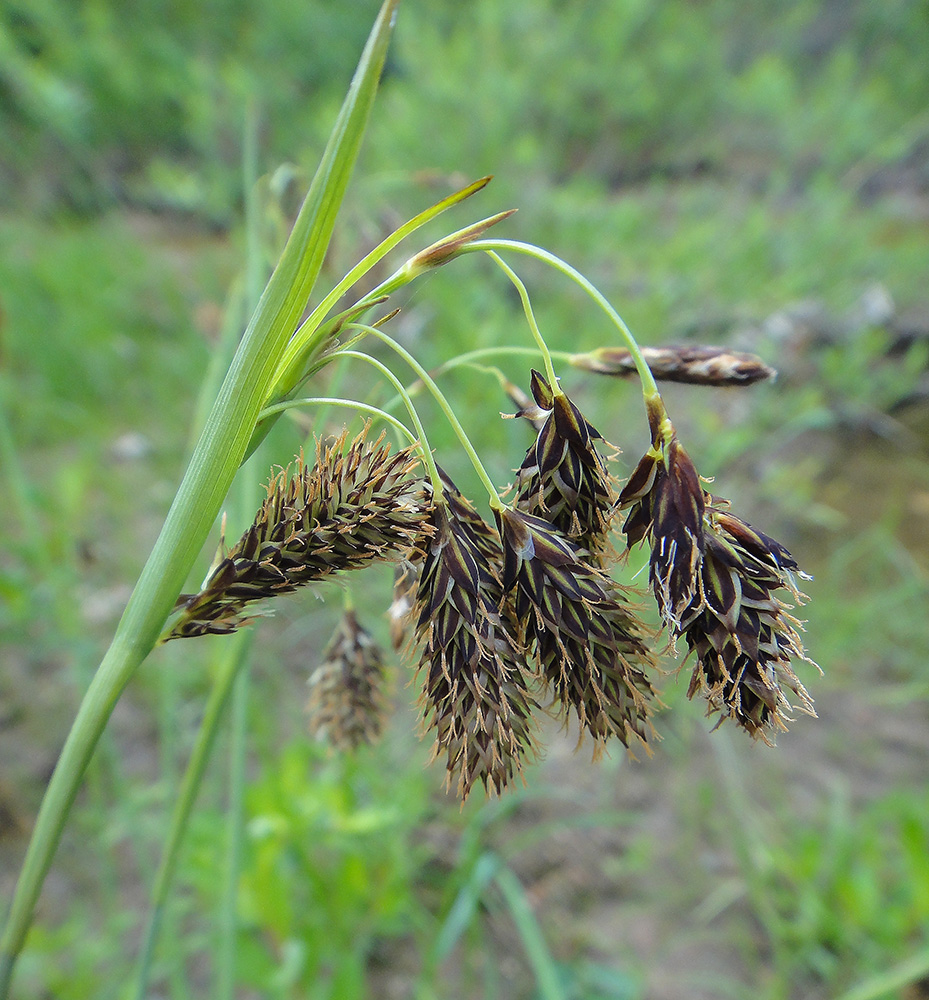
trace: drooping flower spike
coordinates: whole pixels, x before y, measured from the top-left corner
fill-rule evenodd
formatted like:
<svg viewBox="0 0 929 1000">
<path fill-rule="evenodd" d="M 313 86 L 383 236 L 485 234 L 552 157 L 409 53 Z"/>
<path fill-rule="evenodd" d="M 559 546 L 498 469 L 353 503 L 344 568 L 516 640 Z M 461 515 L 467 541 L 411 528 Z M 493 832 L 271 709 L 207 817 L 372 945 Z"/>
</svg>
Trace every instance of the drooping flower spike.
<svg viewBox="0 0 929 1000">
<path fill-rule="evenodd" d="M 696 659 L 688 695 L 700 694 L 707 699 L 709 714 L 720 713 L 720 721 L 730 716 L 753 736 L 771 744 L 778 731 L 785 731 L 793 708 L 815 717 L 812 700 L 792 670 L 792 660 L 810 662 L 799 634 L 800 623 L 789 612 L 792 607 L 777 596 L 777 591 L 786 590 L 798 604 L 806 598 L 797 587 L 797 577 L 808 580 L 785 547 L 727 511 L 728 502 L 707 495 L 706 546 L 701 573 L 703 604 L 684 625 L 683 634 Z"/>
<path fill-rule="evenodd" d="M 673 636 L 680 633 L 682 622 L 700 596 L 699 573 L 704 551 L 704 493 L 696 467 L 680 443 L 659 396 L 653 396 L 646 402 L 652 440 L 651 447 L 640 461 L 619 497 L 619 509 L 628 511 L 623 528 L 629 548 L 648 537 L 651 550 L 649 580 L 661 615 Z"/>
<path fill-rule="evenodd" d="M 444 495 L 435 503 L 430 520 L 432 530 L 414 601 L 417 635 L 422 644 L 420 671 L 422 678 L 421 706 L 426 727 L 435 732 L 434 757 L 445 756 L 447 783 L 464 800 L 478 781 L 488 790 L 499 793 L 521 772 L 523 762 L 536 754 L 531 711 L 537 706 L 529 693 L 528 677 L 511 607 L 505 602 L 499 574 L 503 556 L 495 534 L 446 477 Z"/>
<path fill-rule="evenodd" d="M 538 425 L 538 435 L 517 472 L 515 506 L 522 512 L 540 516 L 578 547 L 586 551 L 595 563 L 602 565 L 612 550 L 608 537 L 615 501 L 615 495 L 605 461 L 597 450 L 595 442 L 602 440 L 600 433 L 585 419 L 577 407 L 559 387 L 552 387 L 539 372 L 532 370 L 530 384 L 534 406 L 518 414 L 527 413 Z"/>
<path fill-rule="evenodd" d="M 585 562 L 583 553 L 544 519 L 509 508 L 496 511 L 504 553 L 503 585 L 514 601 L 521 639 L 538 663 L 541 679 L 561 706 L 565 717 L 573 708 L 583 732 L 593 736 L 595 757 L 609 738 L 616 737 L 626 746 L 646 743 L 653 731 L 649 718 L 654 692 L 647 673 L 656 666 L 647 646 L 643 628 L 616 585 L 605 574 Z"/>
<path fill-rule="evenodd" d="M 317 739 L 339 750 L 354 750 L 362 745 L 374 742 L 380 735 L 386 713 L 384 692 L 385 670 L 381 650 L 369 632 L 361 626 L 353 610 L 347 609 L 323 654 L 323 661 L 309 677 L 309 695 L 306 708 L 310 733 Z"/>
<path fill-rule="evenodd" d="M 267 485 L 267 496 L 250 527 L 212 569 L 198 594 L 180 595 L 176 608 L 180 613 L 167 638 L 231 633 L 254 619 L 245 609 L 253 603 L 294 591 L 297 587 L 405 551 L 422 536 L 431 502 L 426 482 L 414 475 L 421 461 L 411 447 L 392 454 L 382 435 L 369 442 L 369 425 L 347 445 L 347 431 L 328 447 L 318 441 L 315 465 L 308 466 L 300 459 L 293 474 L 283 469 Z"/>
<path fill-rule="evenodd" d="M 782 545 L 728 512 L 728 502 L 707 494 L 689 457 L 680 444 L 658 396 L 648 401 L 653 444 L 636 468 L 619 498 L 619 507 L 628 511 L 623 529 L 630 547 L 645 539 L 650 547 L 650 584 L 672 640 L 683 637 L 696 658 L 688 694 L 706 697 L 709 713 L 733 719 L 754 737 L 771 743 L 779 730 L 785 730 L 792 706 L 786 692 L 793 692 L 798 710 L 815 715 L 810 697 L 790 666 L 792 660 L 808 660 L 798 632 L 799 623 L 776 593 L 785 589 L 797 603 L 803 601 L 796 579 L 808 579 Z"/>
</svg>

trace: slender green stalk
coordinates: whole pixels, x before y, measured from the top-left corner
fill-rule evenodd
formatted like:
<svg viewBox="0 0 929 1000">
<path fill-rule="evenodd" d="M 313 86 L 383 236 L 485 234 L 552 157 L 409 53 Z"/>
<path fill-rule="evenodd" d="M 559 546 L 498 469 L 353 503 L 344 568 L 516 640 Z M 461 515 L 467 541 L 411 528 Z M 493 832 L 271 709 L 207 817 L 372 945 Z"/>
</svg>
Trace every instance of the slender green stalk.
<svg viewBox="0 0 929 1000">
<path fill-rule="evenodd" d="M 929 974 L 929 949 L 924 949 L 910 957 L 862 983 L 840 996 L 837 1000 L 882 1000 L 911 984 L 915 984 Z M 917 991 L 913 993 L 914 998 L 919 995 Z"/>
<path fill-rule="evenodd" d="M 470 365 L 485 358 L 506 357 L 516 357 L 535 358 L 541 353 L 538 348 L 523 346 L 506 346 L 480 348 L 457 355 L 442 363 L 438 368 L 434 369 L 433 377 L 438 377 L 458 367 Z M 571 352 L 555 350 L 548 350 L 553 361 L 561 361 L 569 364 L 577 355 Z"/>
<path fill-rule="evenodd" d="M 352 409 L 369 414 L 385 421 L 395 428 L 411 442 L 417 441 L 416 436 L 397 418 L 380 408 L 351 399 L 338 397 L 305 397 L 290 400 L 268 407 L 261 411 L 261 418 L 299 406 L 338 406 Z M 357 356 L 353 352 L 341 351 L 339 356 Z"/>
<path fill-rule="evenodd" d="M 429 473 L 435 495 L 441 497 L 442 481 L 429 445 L 425 430 L 418 415 L 401 382 L 386 365 L 367 354 L 352 350 L 339 352 L 345 356 L 364 361 L 377 369 L 392 384 L 406 404 L 413 423 L 419 437 L 420 451 Z"/>
<path fill-rule="evenodd" d="M 491 509 L 498 510 L 504 506 L 494 485 L 456 415 L 438 386 L 422 365 L 407 351 L 383 331 L 363 324 L 352 324 L 352 328 L 364 331 L 382 341 L 406 361 L 431 393 L 442 410 L 471 461 L 476 472 L 487 490 Z M 406 390 L 401 387 L 402 395 L 405 400 L 409 400 Z M 407 404 L 412 408 L 412 401 Z"/>
<path fill-rule="evenodd" d="M 566 994 L 560 981 L 554 961 L 549 951 L 542 932 L 522 885 L 510 868 L 502 867 L 493 876 L 509 907 L 536 979 L 540 997 L 544 1000 L 566 1000 Z"/>
<path fill-rule="evenodd" d="M 319 273 L 363 135 L 384 61 L 398 0 L 385 0 L 374 26 L 318 170 L 279 263 L 267 285 L 222 386 L 156 544 L 129 601 L 112 642 L 80 706 L 40 808 L 0 944 L 0 1000 L 8 997 L 15 961 L 24 943 L 34 908 L 89 761 L 122 691 L 153 647 L 219 511 L 249 443 L 260 408 L 266 400 L 282 350 L 292 334 Z"/>
<path fill-rule="evenodd" d="M 540 332 L 525 285 L 512 269 L 493 251 L 488 251 L 488 255 L 505 273 L 518 292 L 531 332 L 542 355 L 546 370 L 547 378 L 553 392 L 559 393 L 558 380 L 553 364 L 552 355 Z"/>
<path fill-rule="evenodd" d="M 254 632 L 250 630 L 244 630 L 231 637 L 223 647 L 223 655 L 209 695 L 195 743 L 179 789 L 152 894 L 152 905 L 137 967 L 134 996 L 139 1000 L 143 1000 L 147 996 L 151 962 L 177 866 L 179 853 L 189 821 L 235 680 L 247 662 Z"/>
<path fill-rule="evenodd" d="M 233 684 L 233 700 L 231 718 L 231 736 L 229 752 L 229 792 L 226 815 L 227 846 L 224 870 L 222 900 L 219 918 L 220 943 L 217 966 L 216 1000 L 233 1000 L 236 985 L 238 916 L 237 903 L 244 844 L 244 798 L 250 676 L 249 661 L 247 656 Z"/>
<path fill-rule="evenodd" d="M 657 385 L 636 341 L 628 327 L 615 309 L 600 291 L 581 273 L 557 256 L 532 244 L 528 244 L 521 241 L 485 239 L 472 242 L 462 247 L 460 252 L 491 251 L 513 251 L 527 255 L 551 266 L 574 281 L 600 306 L 620 332 L 633 358 L 642 383 L 643 393 L 646 398 L 658 395 Z"/>
</svg>

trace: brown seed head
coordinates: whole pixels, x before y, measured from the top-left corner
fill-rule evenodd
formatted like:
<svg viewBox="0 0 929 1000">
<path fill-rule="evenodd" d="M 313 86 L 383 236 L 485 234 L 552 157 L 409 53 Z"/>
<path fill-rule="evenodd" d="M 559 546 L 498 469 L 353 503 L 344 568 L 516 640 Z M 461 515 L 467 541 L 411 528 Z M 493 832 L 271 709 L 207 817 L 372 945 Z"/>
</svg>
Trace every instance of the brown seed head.
<svg viewBox="0 0 929 1000">
<path fill-rule="evenodd" d="M 619 498 L 619 506 L 629 511 L 623 528 L 630 546 L 647 539 L 650 549 L 650 584 L 672 640 L 683 636 L 697 660 L 689 688 L 689 695 L 701 694 L 708 700 L 709 712 L 732 718 L 755 737 L 772 743 L 777 731 L 785 729 L 791 707 L 785 691 L 794 693 L 799 711 L 814 714 L 810 697 L 789 666 L 793 659 L 808 660 L 798 632 L 799 624 L 776 594 L 784 588 L 800 603 L 804 599 L 796 580 L 806 578 L 784 546 L 728 512 L 728 504 L 704 492 L 695 468 L 678 441 L 659 399 L 655 396 L 648 403 L 653 445 L 634 471 Z"/>
<path fill-rule="evenodd" d="M 687 345 L 663 347 L 644 347 L 640 349 L 656 380 L 716 386 L 741 386 L 775 378 L 777 372 L 753 354 L 731 351 L 725 348 L 706 346 Z M 634 377 L 637 373 L 635 361 L 628 350 L 620 347 L 606 347 L 584 354 L 573 355 L 569 361 L 573 366 L 586 370 L 621 377 Z"/>
<path fill-rule="evenodd" d="M 367 427 L 346 447 L 347 431 L 328 448 L 318 441 L 315 465 L 309 467 L 300 460 L 292 477 L 284 469 L 270 480 L 266 498 L 252 525 L 212 570 L 199 594 L 179 597 L 177 608 L 182 611 L 168 638 L 232 632 L 253 619 L 242 612 L 247 605 L 295 590 L 299 586 L 346 570 L 358 568 L 409 548 L 422 536 L 430 507 L 430 491 L 421 479 L 412 477 L 420 462 L 412 448 L 391 455 L 382 435 L 373 443 L 366 441 Z"/>
<path fill-rule="evenodd" d="M 555 391 L 537 371 L 532 371 L 531 390 L 538 412 L 545 414 L 536 441 L 529 450 L 517 474 L 515 505 L 520 511 L 543 518 L 601 565 L 612 552 L 608 536 L 615 498 L 605 461 L 596 449 L 595 442 L 602 439 L 598 431 L 587 422 L 578 409 L 562 391 Z"/>
<path fill-rule="evenodd" d="M 309 679 L 309 696 L 306 708 L 310 732 L 315 738 L 340 750 L 354 750 L 361 745 L 375 741 L 380 734 L 386 713 L 386 706 L 383 693 L 384 667 L 380 649 L 369 633 L 361 627 L 352 611 L 347 610 L 323 654 L 323 661 Z"/>
<path fill-rule="evenodd" d="M 704 549 L 704 492 L 696 468 L 667 422 L 653 420 L 653 445 L 641 460 L 620 495 L 618 505 L 628 512 L 623 528 L 629 548 L 647 537 L 651 549 L 649 580 L 661 614 L 673 634 L 679 629 L 683 615 L 690 609 L 699 590 L 699 571 Z"/>
<path fill-rule="evenodd" d="M 584 561 L 584 554 L 545 520 L 510 508 L 496 514 L 504 551 L 504 588 L 514 596 L 516 617 L 522 628 L 522 640 L 537 658 L 543 683 L 552 690 L 565 713 L 574 708 L 582 730 L 594 738 L 596 755 L 609 737 L 616 736 L 627 747 L 633 738 L 644 743 L 651 731 L 648 706 L 654 692 L 645 670 L 655 666 L 645 644 L 644 629 L 614 583 L 606 575 Z"/>
<path fill-rule="evenodd" d="M 797 578 L 807 578 L 783 546 L 726 511 L 725 502 L 707 495 L 706 548 L 701 568 L 702 602 L 695 601 L 690 618 L 683 623 L 682 632 L 696 659 L 688 695 L 701 694 L 708 701 L 708 713 L 732 718 L 754 737 L 772 744 L 778 731 L 786 730 L 792 708 L 787 692 L 792 692 L 798 710 L 815 717 L 812 700 L 790 666 L 793 660 L 809 661 L 798 631 L 800 623 L 788 613 L 791 608 L 775 595 L 786 588 L 798 602 L 805 599 L 798 589 Z"/>
<path fill-rule="evenodd" d="M 530 714 L 535 705 L 528 692 L 522 649 L 518 642 L 510 609 L 505 603 L 499 577 L 501 554 L 494 535 L 470 505 L 449 483 L 443 502 L 436 504 L 431 517 L 433 531 L 420 578 L 415 607 L 418 613 L 417 633 L 423 644 L 420 666 L 423 681 L 422 708 L 426 726 L 435 731 L 435 756 L 445 754 L 448 786 L 454 784 L 462 801 L 479 780 L 488 791 L 501 792 L 521 770 L 523 760 L 535 754 Z"/>
</svg>

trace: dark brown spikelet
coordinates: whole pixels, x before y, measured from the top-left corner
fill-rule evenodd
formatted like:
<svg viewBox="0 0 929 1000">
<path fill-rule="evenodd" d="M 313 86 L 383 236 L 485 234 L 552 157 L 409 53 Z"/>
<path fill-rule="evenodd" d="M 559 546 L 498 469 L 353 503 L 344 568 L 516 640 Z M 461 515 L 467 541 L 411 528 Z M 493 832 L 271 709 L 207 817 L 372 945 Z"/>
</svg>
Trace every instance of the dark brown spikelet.
<svg viewBox="0 0 929 1000">
<path fill-rule="evenodd" d="M 644 744 L 652 730 L 649 720 L 650 702 L 655 693 L 645 670 L 656 666 L 646 646 L 643 628 L 617 586 L 607 576 L 584 561 L 584 554 L 545 520 L 510 508 L 497 513 L 504 554 L 504 588 L 513 594 L 516 616 L 522 627 L 521 639 L 537 658 L 543 683 L 551 690 L 566 714 L 573 707 L 583 731 L 593 736 L 595 756 L 613 735 L 627 746 L 638 739 Z"/>
<path fill-rule="evenodd" d="M 641 351 L 656 380 L 715 386 L 743 386 L 775 378 L 777 372 L 753 354 L 732 351 L 725 348 L 706 346 L 687 345 L 663 347 L 642 347 Z M 586 370 L 621 377 L 634 377 L 637 373 L 635 361 L 628 350 L 620 347 L 607 347 L 583 354 L 571 355 L 570 362 L 573 366 Z"/>
<path fill-rule="evenodd" d="M 383 692 L 384 666 L 380 650 L 374 639 L 358 622 L 354 612 L 347 610 L 323 654 L 323 661 L 309 678 L 309 695 L 306 707 L 310 734 L 338 750 L 355 750 L 361 745 L 373 742 L 379 737 L 386 714 L 386 705 Z"/>
<path fill-rule="evenodd" d="M 531 390 L 538 412 L 546 414 L 535 443 L 529 449 L 517 474 L 515 505 L 520 511 L 543 518 L 601 565 L 612 550 L 607 540 L 615 499 L 605 461 L 596 449 L 595 442 L 602 439 L 598 431 L 588 423 L 578 409 L 562 391 L 554 390 L 537 371 L 532 371 Z"/>
<path fill-rule="evenodd" d="M 653 398 L 648 404 L 653 443 L 620 495 L 619 506 L 629 511 L 623 529 L 630 547 L 645 539 L 650 547 L 650 584 L 672 641 L 683 636 L 697 660 L 687 694 L 700 694 L 708 700 L 709 713 L 733 719 L 754 737 L 772 742 L 777 732 L 785 729 L 791 707 L 786 691 L 794 693 L 799 710 L 814 715 L 811 699 L 789 665 L 793 659 L 808 660 L 797 630 L 799 624 L 775 593 L 786 588 L 797 602 L 803 601 L 796 580 L 805 577 L 785 547 L 727 512 L 727 503 L 706 494 L 691 460 L 680 445 L 659 399 Z"/>
<path fill-rule="evenodd" d="M 435 732 L 434 756 L 445 755 L 448 786 L 454 785 L 462 801 L 479 780 L 488 792 L 500 793 L 521 771 L 522 761 L 535 753 L 530 716 L 535 704 L 529 696 L 522 651 L 503 594 L 499 574 L 501 555 L 499 544 L 489 552 L 489 539 L 496 535 L 453 487 L 446 487 L 444 501 L 436 504 L 430 517 L 433 531 L 422 569 L 415 606 L 418 612 L 417 633 L 423 644 L 420 663 L 423 686 L 421 701 L 425 725 Z"/>
<path fill-rule="evenodd" d="M 652 429 L 652 446 L 639 463 L 619 497 L 619 508 L 628 511 L 623 530 L 630 548 L 647 537 L 650 545 L 649 581 L 660 611 L 673 636 L 679 629 L 682 617 L 692 606 L 700 588 L 699 572 L 704 550 L 704 492 L 695 466 L 679 442 L 664 414 L 663 405 L 652 403 L 649 407 L 649 417 Z"/>
<path fill-rule="evenodd" d="M 392 454 L 382 435 L 373 443 L 366 440 L 367 427 L 346 447 L 347 431 L 328 447 L 318 441 L 315 465 L 306 467 L 301 458 L 293 475 L 282 469 L 269 483 L 266 498 L 252 525 L 211 571 L 199 594 L 181 596 L 176 606 L 181 613 L 168 638 L 230 633 L 254 619 L 243 612 L 247 605 L 295 590 L 299 586 L 348 570 L 358 568 L 410 548 L 423 533 L 430 507 L 431 493 L 422 479 L 412 476 L 420 462 L 412 448 Z"/>
<path fill-rule="evenodd" d="M 690 698 L 699 693 L 708 700 L 708 714 L 720 713 L 720 721 L 730 717 L 753 736 L 771 744 L 779 731 L 785 731 L 792 707 L 788 692 L 794 696 L 797 710 L 815 716 L 811 698 L 790 667 L 793 660 L 809 661 L 798 631 L 800 623 L 788 613 L 792 609 L 775 595 L 785 589 L 798 604 L 806 598 L 798 589 L 797 578 L 807 579 L 785 547 L 726 511 L 727 503 L 707 495 L 706 546 L 701 571 L 701 602 L 695 602 L 691 617 L 683 623 L 682 633 L 697 659 L 688 691 Z"/>
</svg>

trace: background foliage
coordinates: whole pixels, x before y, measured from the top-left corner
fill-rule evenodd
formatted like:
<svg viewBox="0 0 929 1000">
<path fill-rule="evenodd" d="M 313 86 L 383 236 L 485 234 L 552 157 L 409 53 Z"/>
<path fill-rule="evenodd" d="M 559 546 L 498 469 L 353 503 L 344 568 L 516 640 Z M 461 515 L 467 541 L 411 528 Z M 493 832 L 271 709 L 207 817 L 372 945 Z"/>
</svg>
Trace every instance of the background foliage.
<svg viewBox="0 0 929 1000">
<path fill-rule="evenodd" d="M 506 232 L 547 246 L 592 275 L 645 344 L 708 339 L 758 351 L 782 371 L 778 383 L 740 393 L 671 388 L 668 403 L 698 464 L 749 519 L 780 536 L 815 575 L 808 641 L 827 676 L 806 678 L 822 718 L 799 721 L 771 753 L 709 726 L 669 678 L 658 754 L 636 765 L 616 757 L 594 766 L 555 730 L 525 792 L 458 812 L 419 743 L 406 674 L 397 669 L 395 716 L 383 745 L 349 762 L 306 742 L 301 708 L 305 679 L 338 616 L 338 592 L 292 600 L 255 633 L 237 977 L 240 997 L 429 997 L 832 997 L 863 983 L 859 996 L 893 996 L 928 972 L 929 690 L 925 609 L 929 555 L 926 248 L 929 231 L 929 79 L 923 69 L 929 14 L 922 2 L 610 2 L 404 0 L 386 79 L 329 266 L 337 275 L 401 219 L 473 176 L 497 174 L 476 212 L 519 207 Z M 266 254 L 275 257 L 299 192 L 316 163 L 377 3 L 229 1 L 135 4 L 4 0 L 0 5 L 0 581 L 0 869 L 5 899 L 45 779 L 75 705 L 170 502 L 197 417 L 199 388 L 222 341 L 242 328 L 242 123 L 247 99 L 257 106 L 264 176 L 259 186 Z M 222 640 L 159 651 L 130 691 L 93 766 L 20 970 L 23 997 L 118 997 L 133 960 L 160 842 Z M 214 760 L 155 965 L 161 996 L 222 995 L 224 971 L 213 945 L 229 907 L 221 892 L 227 766 L 222 751 Z M 522 334 L 518 310 L 493 270 L 468 258 L 415 288 L 395 326 L 425 364 Z M 499 424 L 495 381 L 450 375 L 447 388 L 498 480 L 506 481 L 527 443 L 516 424 Z M 565 382 L 607 437 L 624 447 L 620 476 L 646 440 L 635 391 L 566 372 Z M 609 335 L 575 293 L 528 266 L 525 275 L 553 348 L 595 347 Z M 386 608 L 389 572 L 364 583 L 365 607 Z M 273 460 L 286 463 L 301 438 L 282 423 Z M 449 446 L 433 416 L 435 445 Z"/>
</svg>

